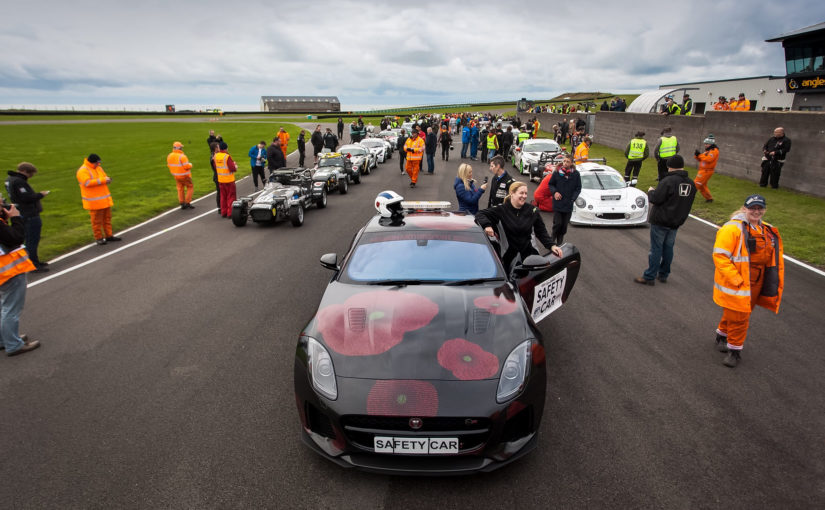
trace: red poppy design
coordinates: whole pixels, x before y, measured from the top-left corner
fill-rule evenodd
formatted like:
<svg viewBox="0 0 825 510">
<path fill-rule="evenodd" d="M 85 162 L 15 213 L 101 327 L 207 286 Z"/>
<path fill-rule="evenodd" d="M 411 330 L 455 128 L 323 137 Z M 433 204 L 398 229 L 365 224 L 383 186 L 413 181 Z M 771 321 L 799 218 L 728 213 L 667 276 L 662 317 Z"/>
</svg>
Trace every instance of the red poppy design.
<svg viewBox="0 0 825 510">
<path fill-rule="evenodd" d="M 492 295 L 477 297 L 473 302 L 476 307 L 485 309 L 492 314 L 501 315 L 509 314 L 515 311 L 517 307 L 515 300 L 508 300 L 503 294 L 499 296 Z"/>
<path fill-rule="evenodd" d="M 438 394 L 436 389 L 430 382 L 413 380 L 379 380 L 374 385 L 367 396 L 367 414 L 385 416 L 419 416 L 423 417 L 436 416 L 438 409 Z"/>
<path fill-rule="evenodd" d="M 453 373 L 455 377 L 461 380 L 478 380 L 493 377 L 499 370 L 499 360 L 495 355 L 486 351 L 478 345 L 461 338 L 457 338 L 446 341 L 439 350 L 437 356 L 440 365 Z"/>
<path fill-rule="evenodd" d="M 381 354 L 401 342 L 405 333 L 426 326 L 438 314 L 438 307 L 436 303 L 421 295 L 396 291 L 381 290 L 361 293 L 351 296 L 343 303 L 327 306 L 318 312 L 318 328 L 326 344 L 337 353 L 349 356 L 360 356 Z"/>
<path fill-rule="evenodd" d="M 532 361 L 534 365 L 544 365 L 546 356 L 545 354 L 545 350 L 543 346 L 537 343 L 533 343 L 531 348 L 532 352 Z"/>
</svg>

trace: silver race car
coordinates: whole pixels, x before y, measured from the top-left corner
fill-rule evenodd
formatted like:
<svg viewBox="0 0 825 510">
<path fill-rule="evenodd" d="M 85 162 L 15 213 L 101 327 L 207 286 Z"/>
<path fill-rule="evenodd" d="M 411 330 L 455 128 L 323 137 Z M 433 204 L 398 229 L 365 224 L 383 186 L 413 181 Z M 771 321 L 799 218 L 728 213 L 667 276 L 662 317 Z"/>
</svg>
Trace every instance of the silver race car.
<svg viewBox="0 0 825 510">
<path fill-rule="evenodd" d="M 302 225 L 304 220 L 304 210 L 313 205 L 320 209 L 327 206 L 327 190 L 323 182 L 313 181 L 312 170 L 301 168 L 282 168 L 273 171 L 263 190 L 256 196 L 252 195 L 235 200 L 232 205 L 232 221 L 235 226 L 240 227 L 244 226 L 250 217 L 257 223 L 273 223 L 279 220 L 289 219 L 293 226 L 297 227 Z"/>
</svg>

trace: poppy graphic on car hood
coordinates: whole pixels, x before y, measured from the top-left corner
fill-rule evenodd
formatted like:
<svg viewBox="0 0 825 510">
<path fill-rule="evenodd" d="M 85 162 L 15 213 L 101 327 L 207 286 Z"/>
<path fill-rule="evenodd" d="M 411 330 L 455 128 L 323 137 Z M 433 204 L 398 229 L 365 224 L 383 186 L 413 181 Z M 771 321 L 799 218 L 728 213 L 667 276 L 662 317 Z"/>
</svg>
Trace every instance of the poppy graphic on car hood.
<svg viewBox="0 0 825 510">
<path fill-rule="evenodd" d="M 376 289 L 369 287 L 332 282 L 329 286 L 315 317 L 306 328 L 305 333 L 324 343 L 329 350 L 337 376 L 371 379 L 449 380 L 471 380 L 497 377 L 503 362 L 514 347 L 526 339 L 535 336 L 519 295 L 501 291 L 502 281 L 468 286 L 420 285 Z"/>
</svg>

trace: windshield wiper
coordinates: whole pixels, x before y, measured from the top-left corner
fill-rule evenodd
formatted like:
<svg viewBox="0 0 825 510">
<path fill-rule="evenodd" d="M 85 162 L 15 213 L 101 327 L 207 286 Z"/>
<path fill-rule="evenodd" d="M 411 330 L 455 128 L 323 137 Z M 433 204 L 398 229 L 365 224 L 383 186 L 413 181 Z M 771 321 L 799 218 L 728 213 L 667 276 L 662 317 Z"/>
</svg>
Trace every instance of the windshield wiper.
<svg viewBox="0 0 825 510">
<path fill-rule="evenodd" d="M 368 285 L 376 285 L 399 286 L 415 285 L 428 284 L 439 284 L 443 283 L 443 280 L 414 280 L 410 279 L 406 280 L 402 279 L 388 279 L 386 280 L 378 280 L 369 282 Z"/>
<path fill-rule="evenodd" d="M 479 278 L 471 279 L 459 280 L 448 282 L 443 285 L 447 286 L 470 285 L 493 281 L 504 281 L 504 279 L 500 277 L 489 277 L 487 278 Z"/>
</svg>

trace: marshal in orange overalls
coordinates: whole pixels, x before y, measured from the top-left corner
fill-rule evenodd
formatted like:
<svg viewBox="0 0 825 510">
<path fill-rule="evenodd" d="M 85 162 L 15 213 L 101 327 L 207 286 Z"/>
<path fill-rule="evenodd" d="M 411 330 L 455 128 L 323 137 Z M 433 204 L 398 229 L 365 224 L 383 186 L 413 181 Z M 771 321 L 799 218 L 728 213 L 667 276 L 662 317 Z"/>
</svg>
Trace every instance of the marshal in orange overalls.
<svg viewBox="0 0 825 510">
<path fill-rule="evenodd" d="M 91 222 L 95 239 L 99 240 L 113 238 L 111 222 L 111 210 L 113 202 L 108 186 L 110 179 L 100 165 L 100 159 L 95 155 L 90 155 L 94 161 L 90 162 L 88 158 L 84 159 L 83 165 L 77 170 L 76 177 L 80 188 L 83 207 L 90 212 Z"/>
<path fill-rule="evenodd" d="M 404 145 L 404 149 L 406 153 L 406 171 L 410 177 L 411 181 L 411 187 L 414 187 L 417 181 L 425 147 L 425 143 L 420 136 L 416 136 L 408 138 Z"/>
</svg>

